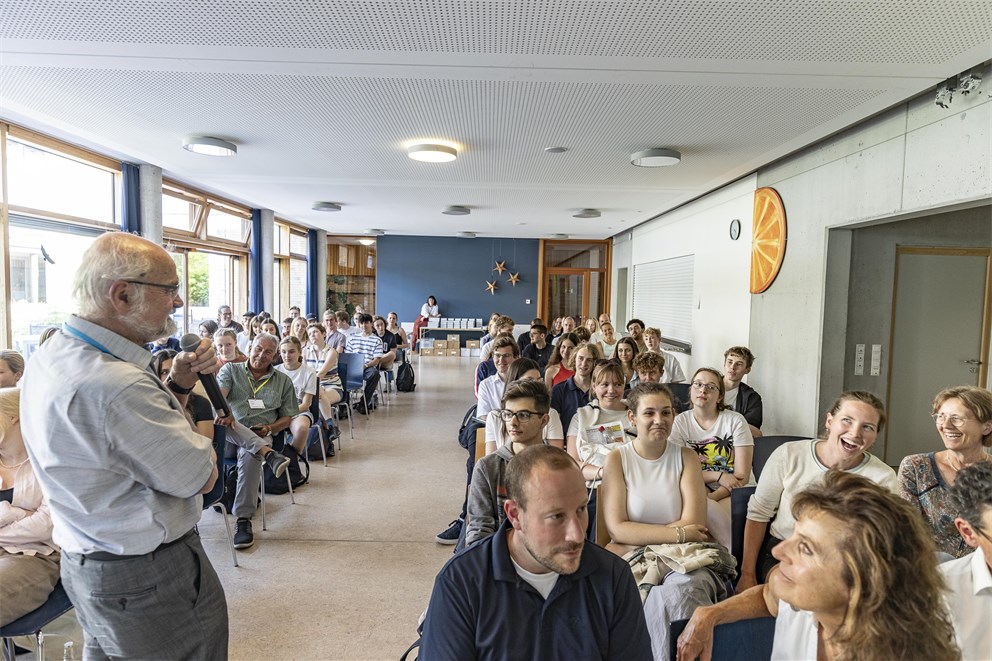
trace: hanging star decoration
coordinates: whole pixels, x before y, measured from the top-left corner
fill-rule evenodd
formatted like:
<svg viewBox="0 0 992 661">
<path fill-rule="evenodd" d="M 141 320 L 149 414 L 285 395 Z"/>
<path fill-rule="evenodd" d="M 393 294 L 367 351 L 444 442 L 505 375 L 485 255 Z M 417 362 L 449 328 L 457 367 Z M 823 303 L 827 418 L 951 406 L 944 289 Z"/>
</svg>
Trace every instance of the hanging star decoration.
<svg viewBox="0 0 992 661">
<path fill-rule="evenodd" d="M 496 270 L 500 275 L 504 272 L 503 271 L 507 270 L 505 264 L 505 260 L 501 262 L 496 262 L 494 270 Z"/>
<path fill-rule="evenodd" d="M 514 288 L 520 280 L 520 276 L 519 272 L 517 273 L 509 273 L 509 281 Z"/>
<path fill-rule="evenodd" d="M 494 295 L 497 288 L 497 281 L 490 282 L 487 280 L 486 292 L 487 291 L 493 295 Z"/>
</svg>

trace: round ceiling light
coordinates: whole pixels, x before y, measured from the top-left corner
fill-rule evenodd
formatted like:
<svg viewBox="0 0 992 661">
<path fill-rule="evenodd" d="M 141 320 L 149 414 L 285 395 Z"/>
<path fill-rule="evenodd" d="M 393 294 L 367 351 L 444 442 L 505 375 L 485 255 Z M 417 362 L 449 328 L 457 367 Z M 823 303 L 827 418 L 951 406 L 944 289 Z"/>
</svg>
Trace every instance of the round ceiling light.
<svg viewBox="0 0 992 661">
<path fill-rule="evenodd" d="M 412 145 L 407 149 L 409 158 L 419 161 L 426 162 L 448 162 L 457 159 L 457 149 L 447 145 L 428 143 Z"/>
<path fill-rule="evenodd" d="M 569 148 L 562 146 L 554 146 L 550 147 L 547 147 L 543 150 L 547 153 L 558 154 L 566 152 Z"/>
<path fill-rule="evenodd" d="M 376 243 L 376 239 L 372 238 L 363 238 L 358 240 L 359 243 L 364 246 L 370 246 Z"/>
<path fill-rule="evenodd" d="M 325 201 L 317 201 L 312 204 L 312 209 L 316 211 L 331 212 L 336 212 L 341 211 L 341 205 L 337 203 Z"/>
<path fill-rule="evenodd" d="M 469 207 L 460 205 L 450 205 L 441 213 L 454 216 L 468 215 L 471 213 L 471 209 Z"/>
<path fill-rule="evenodd" d="M 204 136 L 187 136 L 183 141 L 183 148 L 191 152 L 203 155 L 214 156 L 231 156 L 237 154 L 237 147 L 234 143 L 214 137 Z"/>
<path fill-rule="evenodd" d="M 675 150 L 666 148 L 650 148 L 635 153 L 631 155 L 631 163 L 636 166 L 641 167 L 661 167 L 675 165 L 679 163 L 681 159 L 681 153 Z"/>
<path fill-rule="evenodd" d="M 577 213 L 571 217 L 583 219 L 599 218 L 601 216 L 601 212 L 597 209 L 587 208 L 581 210 Z"/>
</svg>

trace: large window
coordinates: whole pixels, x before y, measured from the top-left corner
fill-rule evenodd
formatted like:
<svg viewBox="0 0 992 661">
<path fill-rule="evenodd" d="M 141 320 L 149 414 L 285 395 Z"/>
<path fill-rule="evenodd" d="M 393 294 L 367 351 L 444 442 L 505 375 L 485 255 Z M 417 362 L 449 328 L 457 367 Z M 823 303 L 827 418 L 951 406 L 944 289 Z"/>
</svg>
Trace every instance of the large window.
<svg viewBox="0 0 992 661">
<path fill-rule="evenodd" d="M 290 306 L 298 306 L 305 314 L 306 310 L 307 255 L 307 239 L 305 230 L 282 220 L 276 220 L 274 227 L 274 250 L 273 291 L 273 316 L 281 318 L 287 317 Z"/>
<path fill-rule="evenodd" d="M 539 297 L 543 318 L 550 320 L 563 316 L 590 316 L 595 317 L 609 309 L 609 285 L 608 281 L 610 250 L 608 241 L 541 240 L 542 263 L 542 273 Z"/>
</svg>

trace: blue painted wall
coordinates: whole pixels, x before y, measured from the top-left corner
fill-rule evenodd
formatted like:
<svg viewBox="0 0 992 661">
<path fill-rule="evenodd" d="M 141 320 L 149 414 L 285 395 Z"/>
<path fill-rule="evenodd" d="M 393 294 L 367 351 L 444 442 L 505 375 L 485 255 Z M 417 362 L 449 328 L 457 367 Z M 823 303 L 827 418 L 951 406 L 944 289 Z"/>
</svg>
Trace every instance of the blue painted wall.
<svg viewBox="0 0 992 661">
<path fill-rule="evenodd" d="M 429 294 L 437 298 L 442 316 L 461 318 L 487 318 L 494 310 L 509 315 L 519 324 L 528 324 L 537 312 L 537 291 L 539 267 L 539 241 L 535 239 L 483 238 L 467 239 L 418 236 L 386 236 L 379 237 L 377 244 L 378 261 L 376 271 L 376 307 L 379 314 L 396 311 L 401 322 L 413 322 Z M 508 269 L 501 276 L 492 270 L 496 261 L 505 261 Z M 486 281 L 499 280 L 495 296 L 486 292 Z M 508 281 L 510 272 L 520 273 L 520 282 L 514 287 Z"/>
</svg>

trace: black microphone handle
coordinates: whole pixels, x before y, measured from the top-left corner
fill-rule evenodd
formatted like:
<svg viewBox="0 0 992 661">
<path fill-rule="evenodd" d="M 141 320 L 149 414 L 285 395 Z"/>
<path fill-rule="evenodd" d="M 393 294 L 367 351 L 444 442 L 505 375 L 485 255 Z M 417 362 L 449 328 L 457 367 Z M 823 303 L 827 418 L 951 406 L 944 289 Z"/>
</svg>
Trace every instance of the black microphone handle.
<svg viewBox="0 0 992 661">
<path fill-rule="evenodd" d="M 223 413 L 224 417 L 229 417 L 231 413 L 230 407 L 221 391 L 214 374 L 210 374 L 198 373 L 198 377 L 211 404 L 214 409 Z M 186 352 L 194 352 L 199 347 L 200 337 L 194 334 L 186 334 L 180 340 L 180 347 Z"/>
</svg>

